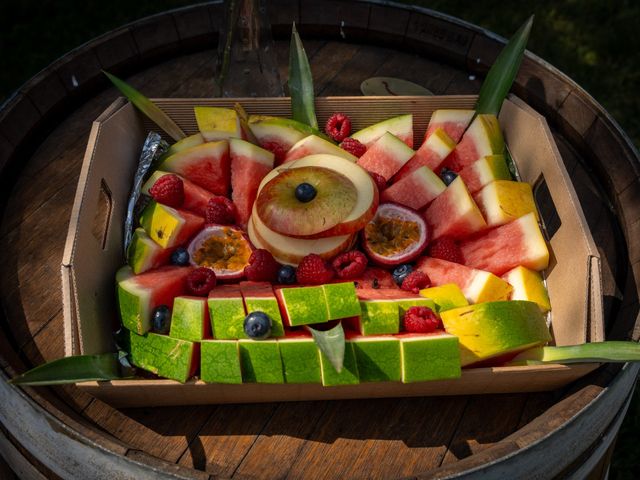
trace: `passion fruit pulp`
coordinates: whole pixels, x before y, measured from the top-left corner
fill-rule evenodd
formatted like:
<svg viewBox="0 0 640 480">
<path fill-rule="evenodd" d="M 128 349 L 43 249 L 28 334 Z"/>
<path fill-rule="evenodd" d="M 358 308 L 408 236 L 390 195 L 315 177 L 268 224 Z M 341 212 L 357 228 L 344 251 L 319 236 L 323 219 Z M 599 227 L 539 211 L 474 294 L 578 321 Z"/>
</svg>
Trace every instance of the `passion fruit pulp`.
<svg viewBox="0 0 640 480">
<path fill-rule="evenodd" d="M 365 227 L 363 231 L 363 248 L 373 262 L 385 266 L 392 266 L 409 262 L 417 258 L 424 250 L 428 243 L 430 237 L 428 227 L 421 215 L 416 211 L 394 203 L 384 203 L 379 205 L 376 215 Z"/>
<path fill-rule="evenodd" d="M 242 277 L 244 273 L 244 267 L 249 264 L 249 258 L 252 252 L 252 247 L 241 230 L 229 226 L 213 225 L 205 228 L 192 240 L 188 247 L 190 262 L 194 266 L 211 268 L 215 273 L 218 279 L 237 279 Z"/>
</svg>

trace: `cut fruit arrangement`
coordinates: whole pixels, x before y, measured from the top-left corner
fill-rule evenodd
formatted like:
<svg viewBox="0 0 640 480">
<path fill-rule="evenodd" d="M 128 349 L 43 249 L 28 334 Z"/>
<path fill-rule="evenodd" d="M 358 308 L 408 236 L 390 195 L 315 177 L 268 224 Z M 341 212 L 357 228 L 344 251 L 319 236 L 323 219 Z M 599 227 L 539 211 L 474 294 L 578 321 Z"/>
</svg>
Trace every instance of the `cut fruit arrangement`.
<svg viewBox="0 0 640 480">
<path fill-rule="evenodd" d="M 399 115 L 352 133 L 349 116 L 339 112 L 328 119 L 324 134 L 291 119 L 250 115 L 245 122 L 236 109 L 196 107 L 194 114 L 201 132 L 174 144 L 140 190 L 149 200 L 129 248 L 129 265 L 120 268 L 116 278 L 120 311 L 133 364 L 163 377 L 184 381 L 194 376 L 211 383 L 321 383 L 326 386 L 375 381 L 413 382 L 460 377 L 462 368 L 506 362 L 523 350 L 544 345 L 551 339 L 545 315 L 551 308 L 540 271 L 545 270 L 549 259 L 530 185 L 512 180 L 505 159 L 505 146 L 496 116 L 465 110 L 436 110 L 420 146 L 413 150 L 413 115 Z M 336 328 L 345 333 L 340 338 L 344 352 L 336 359 L 317 337 Z"/>
</svg>

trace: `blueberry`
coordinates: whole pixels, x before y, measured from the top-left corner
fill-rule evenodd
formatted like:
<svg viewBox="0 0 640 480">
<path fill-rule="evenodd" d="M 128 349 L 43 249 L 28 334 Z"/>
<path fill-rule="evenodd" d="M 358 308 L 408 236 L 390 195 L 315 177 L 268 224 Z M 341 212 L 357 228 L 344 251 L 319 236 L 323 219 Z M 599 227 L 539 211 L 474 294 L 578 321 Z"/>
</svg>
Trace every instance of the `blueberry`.
<svg viewBox="0 0 640 480">
<path fill-rule="evenodd" d="M 164 305 L 160 305 L 154 309 L 152 316 L 153 326 L 153 332 L 165 334 L 169 333 L 170 327 L 170 310 L 168 306 Z"/>
<path fill-rule="evenodd" d="M 395 282 L 400 286 L 405 278 L 414 270 L 410 264 L 402 264 L 395 268 L 392 274 Z"/>
<path fill-rule="evenodd" d="M 278 283 L 290 285 L 291 284 L 295 284 L 297 280 L 296 277 L 296 272 L 295 268 L 289 265 L 283 265 L 279 270 L 277 279 Z"/>
<path fill-rule="evenodd" d="M 171 263 L 175 265 L 184 266 L 189 265 L 190 258 L 187 249 L 180 247 L 173 252 L 171 256 Z"/>
<path fill-rule="evenodd" d="M 454 172 L 444 167 L 441 171 L 440 176 L 442 180 L 447 186 L 453 182 L 458 175 Z"/>
<path fill-rule="evenodd" d="M 270 336 L 272 325 L 272 320 L 267 314 L 261 311 L 254 311 L 245 317 L 243 327 L 245 332 L 249 338 L 256 339 L 264 339 Z"/>
<path fill-rule="evenodd" d="M 296 187 L 295 194 L 296 198 L 301 202 L 306 203 L 314 199 L 317 193 L 316 188 L 312 185 L 305 182 L 300 184 Z"/>
</svg>

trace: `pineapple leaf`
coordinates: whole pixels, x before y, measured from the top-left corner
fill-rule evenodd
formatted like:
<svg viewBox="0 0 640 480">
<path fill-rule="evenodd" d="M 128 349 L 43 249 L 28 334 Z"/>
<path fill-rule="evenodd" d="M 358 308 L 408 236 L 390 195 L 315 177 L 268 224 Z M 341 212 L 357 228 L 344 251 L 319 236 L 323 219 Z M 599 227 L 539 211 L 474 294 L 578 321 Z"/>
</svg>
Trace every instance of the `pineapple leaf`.
<svg viewBox="0 0 640 480">
<path fill-rule="evenodd" d="M 318 129 L 318 124 L 315 113 L 314 93 L 313 80 L 310 67 L 306 53 L 294 23 L 292 29 L 289 60 L 289 78 L 288 82 L 291 99 L 292 117 L 295 120 L 308 125 L 314 129 Z"/>
</svg>

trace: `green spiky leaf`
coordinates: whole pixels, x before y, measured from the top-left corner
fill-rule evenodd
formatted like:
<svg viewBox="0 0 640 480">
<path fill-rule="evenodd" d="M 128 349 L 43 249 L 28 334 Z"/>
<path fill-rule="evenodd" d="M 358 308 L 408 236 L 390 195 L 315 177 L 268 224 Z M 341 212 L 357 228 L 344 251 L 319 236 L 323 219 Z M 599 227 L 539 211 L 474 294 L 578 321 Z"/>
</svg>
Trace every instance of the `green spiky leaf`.
<svg viewBox="0 0 640 480">
<path fill-rule="evenodd" d="M 117 352 L 97 355 L 83 355 L 66 357 L 49 362 L 34 368 L 17 377 L 13 378 L 8 382 L 17 385 L 26 385 L 35 386 L 67 384 L 86 381 L 95 381 L 119 379 L 124 378 L 121 371 Z"/>
<path fill-rule="evenodd" d="M 478 114 L 491 114 L 498 115 L 500 111 L 502 104 L 512 85 L 522 61 L 534 18 L 533 14 L 528 19 L 513 36 L 499 55 L 489 71 L 485 79 L 481 88 L 475 109 Z"/>
<path fill-rule="evenodd" d="M 561 364 L 592 362 L 623 362 L 640 361 L 640 344 L 629 341 L 607 341 L 603 342 L 589 343 L 579 345 L 565 346 L 549 346 L 532 348 L 523 352 L 514 358 L 508 365 L 529 365 L 549 363 L 563 363 Z"/>
<path fill-rule="evenodd" d="M 310 67 L 306 53 L 294 23 L 292 29 L 289 60 L 289 78 L 288 82 L 291 99 L 292 117 L 295 120 L 308 125 L 315 129 L 319 128 L 315 113 L 314 92 L 313 81 Z"/>
<path fill-rule="evenodd" d="M 176 141 L 179 141 L 187 136 L 173 120 L 148 98 L 127 83 L 115 76 L 105 71 L 103 72 L 125 97 L 145 115 L 154 122 Z"/>
<path fill-rule="evenodd" d="M 344 359 L 345 345 L 345 337 L 343 328 L 340 322 L 334 327 L 325 331 L 317 330 L 309 326 L 305 327 L 310 331 L 317 346 L 330 362 L 338 373 L 342 371 Z"/>
</svg>

